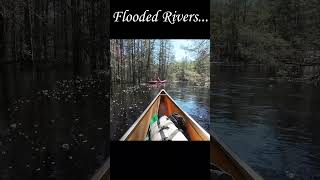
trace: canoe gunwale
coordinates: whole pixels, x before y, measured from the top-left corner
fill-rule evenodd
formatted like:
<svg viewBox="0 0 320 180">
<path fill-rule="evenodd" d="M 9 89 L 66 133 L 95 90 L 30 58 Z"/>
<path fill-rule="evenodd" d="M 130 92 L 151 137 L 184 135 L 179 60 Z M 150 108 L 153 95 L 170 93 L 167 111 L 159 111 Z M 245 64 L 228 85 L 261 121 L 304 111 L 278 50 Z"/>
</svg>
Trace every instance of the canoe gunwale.
<svg viewBox="0 0 320 180">
<path fill-rule="evenodd" d="M 141 120 L 150 109 L 156 101 L 160 96 L 162 91 L 160 91 L 152 101 L 143 112 L 139 117 L 133 124 L 126 132 L 121 138 L 120 141 L 124 141 L 127 140 L 127 139 L 131 133 L 133 131 L 134 131 L 137 126 L 140 122 Z"/>
<path fill-rule="evenodd" d="M 108 177 L 110 173 L 110 157 L 107 158 L 107 159 L 102 166 L 102 167 L 99 168 L 94 175 L 90 180 L 98 180 L 109 179 L 109 177 Z"/>
<path fill-rule="evenodd" d="M 211 142 L 213 146 L 211 150 L 211 153 L 214 153 L 214 148 L 217 148 L 217 147 L 214 146 L 219 146 L 218 148 L 221 149 L 229 159 L 230 160 L 231 160 L 233 164 L 235 164 L 237 168 L 241 169 L 242 174 L 243 174 L 248 178 L 252 179 L 253 180 L 263 180 L 263 178 L 258 174 L 248 165 L 244 161 L 240 159 L 240 157 L 231 150 L 215 133 L 211 132 L 210 131 L 211 141 Z M 213 159 L 210 160 L 213 161 Z M 217 165 L 219 166 L 218 163 Z M 232 174 L 231 172 L 230 174 Z"/>
</svg>

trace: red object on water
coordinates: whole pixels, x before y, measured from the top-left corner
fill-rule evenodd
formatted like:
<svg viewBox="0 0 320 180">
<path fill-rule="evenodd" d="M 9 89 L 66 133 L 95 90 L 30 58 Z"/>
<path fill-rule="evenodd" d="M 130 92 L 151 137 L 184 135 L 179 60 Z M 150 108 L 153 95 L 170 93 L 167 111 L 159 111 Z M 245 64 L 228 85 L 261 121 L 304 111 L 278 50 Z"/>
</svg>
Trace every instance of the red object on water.
<svg viewBox="0 0 320 180">
<path fill-rule="evenodd" d="M 168 80 L 163 80 L 157 81 L 159 80 L 156 80 L 152 81 L 148 81 L 149 84 L 156 84 L 160 83 L 164 83 Z"/>
</svg>

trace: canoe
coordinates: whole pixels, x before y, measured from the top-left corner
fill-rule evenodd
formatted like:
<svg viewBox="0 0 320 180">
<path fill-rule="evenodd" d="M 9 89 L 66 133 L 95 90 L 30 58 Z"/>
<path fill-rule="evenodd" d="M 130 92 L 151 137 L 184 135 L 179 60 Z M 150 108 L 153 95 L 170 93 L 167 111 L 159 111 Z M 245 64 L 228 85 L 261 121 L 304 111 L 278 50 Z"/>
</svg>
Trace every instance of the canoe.
<svg viewBox="0 0 320 180">
<path fill-rule="evenodd" d="M 157 84 L 166 83 L 167 81 L 168 80 L 163 80 L 159 81 L 155 80 L 157 81 L 148 81 L 149 84 Z"/>
<path fill-rule="evenodd" d="M 155 116 L 159 117 L 163 115 L 169 116 L 168 117 L 174 113 L 178 113 L 185 121 L 185 125 L 186 131 L 191 141 L 210 141 L 210 136 L 193 118 L 180 108 L 164 89 L 162 89 L 145 110 L 122 137 L 119 141 L 144 141 L 148 133 L 149 125 L 151 121 Z"/>
<path fill-rule="evenodd" d="M 182 116 L 186 121 L 186 127 L 189 137 L 191 141 L 210 141 L 210 162 L 216 165 L 220 169 L 229 174 L 236 180 L 263 180 L 263 178 L 252 169 L 234 153 L 233 153 L 229 147 L 222 142 L 216 134 L 212 132 L 209 134 L 189 115 L 180 108 L 168 94 L 165 90 L 161 90 L 158 94 L 139 117 L 122 137 L 119 141 L 144 141 L 146 136 L 148 132 L 148 128 L 151 120 L 154 115 L 169 115 L 175 112 Z M 110 180 L 110 165 L 108 159 L 104 166 L 100 168 L 91 180 Z M 167 111 L 163 112 L 163 107 L 166 107 Z"/>
<path fill-rule="evenodd" d="M 108 158 L 104 163 L 95 173 L 91 178 L 91 180 L 110 180 L 110 158 Z"/>
<path fill-rule="evenodd" d="M 231 150 L 227 145 L 223 143 L 221 139 L 214 133 L 210 131 L 210 162 L 214 164 L 222 170 L 232 176 L 236 180 L 263 180 L 263 178 L 252 169 L 233 152 Z"/>
</svg>

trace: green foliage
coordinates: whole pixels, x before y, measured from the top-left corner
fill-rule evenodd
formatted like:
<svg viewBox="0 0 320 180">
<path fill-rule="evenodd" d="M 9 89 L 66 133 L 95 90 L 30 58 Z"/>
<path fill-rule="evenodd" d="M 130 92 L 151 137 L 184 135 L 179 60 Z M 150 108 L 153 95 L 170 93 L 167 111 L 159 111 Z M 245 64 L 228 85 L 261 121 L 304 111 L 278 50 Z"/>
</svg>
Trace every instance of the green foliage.
<svg viewBox="0 0 320 180">
<path fill-rule="evenodd" d="M 209 78 L 210 74 L 209 69 L 209 57 L 203 59 L 199 58 L 198 58 L 193 61 L 174 61 L 170 64 L 169 73 L 169 77 L 168 77 L 170 81 L 186 81 L 190 82 L 194 84 L 198 84 L 200 85 L 206 83 L 204 82 L 209 82 Z"/>
<path fill-rule="evenodd" d="M 203 84 L 209 81 L 209 40 L 195 40 L 192 45 L 185 47 L 185 50 L 189 51 L 191 54 L 181 61 L 176 61 L 170 40 L 134 40 L 136 39 L 126 40 L 115 39 L 110 41 L 111 51 L 111 59 L 112 81 L 119 83 L 141 83 L 158 78 L 168 80 L 172 82 L 177 81 L 186 81 L 199 84 Z"/>
<path fill-rule="evenodd" d="M 264 63 L 274 64 L 278 58 L 289 58 L 292 51 L 292 47 L 291 47 L 289 42 L 281 38 L 273 33 L 256 31 L 247 27 L 242 27 L 239 32 L 239 41 L 244 43 L 239 43 L 239 47 L 242 57 L 251 62 Z"/>
<path fill-rule="evenodd" d="M 211 0 L 211 33 L 214 45 L 211 47 L 214 53 L 212 56 L 212 61 L 221 61 L 227 63 L 245 62 L 250 63 L 258 63 L 279 66 L 279 72 L 289 72 L 288 67 L 294 65 L 298 68 L 297 72 L 302 72 L 306 62 L 319 65 L 320 61 L 318 57 L 320 49 L 320 1 L 316 0 L 218 0 Z"/>
</svg>

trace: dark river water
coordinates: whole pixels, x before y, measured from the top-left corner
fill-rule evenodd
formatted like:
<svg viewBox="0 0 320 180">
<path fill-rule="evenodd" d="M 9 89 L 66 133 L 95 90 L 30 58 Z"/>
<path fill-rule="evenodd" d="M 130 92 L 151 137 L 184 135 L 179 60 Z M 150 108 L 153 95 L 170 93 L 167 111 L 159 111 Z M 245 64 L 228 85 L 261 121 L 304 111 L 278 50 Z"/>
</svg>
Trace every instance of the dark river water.
<svg viewBox="0 0 320 180">
<path fill-rule="evenodd" d="M 255 67 L 245 68 L 222 68 L 217 67 L 214 71 L 212 96 L 213 100 L 211 108 L 211 130 L 217 134 L 224 140 L 226 144 L 255 170 L 266 179 L 303 179 L 307 180 L 320 179 L 320 88 L 314 87 L 300 83 L 287 82 L 276 80 L 272 77 L 273 73 L 263 68 Z"/>
<path fill-rule="evenodd" d="M 143 85 L 136 86 L 122 85 L 113 85 L 110 99 L 111 107 L 110 137 L 114 140 L 118 140 L 127 130 L 144 110 L 159 91 L 164 88 L 181 107 L 193 117 L 203 127 L 208 131 L 214 131 L 237 154 L 255 170 L 266 179 L 320 179 L 320 88 L 310 86 L 305 84 L 281 81 L 271 78 L 274 73 L 263 68 L 253 67 L 249 68 L 214 68 L 213 87 L 211 93 L 207 87 L 197 87 L 180 83 L 168 83 L 165 87 L 158 87 Z M 109 99 L 107 93 L 107 80 L 89 75 L 85 71 L 75 77 L 73 72 L 65 67 L 56 68 L 44 67 L 35 71 L 25 68 L 19 68 L 7 65 L 1 67 L 0 76 L 0 180 L 19 179 L 89 179 L 94 172 L 104 161 L 109 156 L 108 109 Z M 213 96 L 210 109 L 209 102 L 209 95 Z"/>
<path fill-rule="evenodd" d="M 209 87 L 197 87 L 189 85 L 185 83 L 168 83 L 164 86 L 160 86 L 140 85 L 135 86 L 125 85 L 113 85 L 112 93 L 111 98 L 111 121 L 110 126 L 111 136 L 112 140 L 119 140 L 122 136 L 136 120 L 146 108 L 159 92 L 161 89 L 165 89 L 168 93 L 175 101 L 180 107 L 190 115 L 205 129 L 209 131 L 210 127 L 209 106 Z"/>
<path fill-rule="evenodd" d="M 56 179 L 67 180 L 72 179 L 85 180 L 90 178 L 94 172 L 104 161 L 109 155 L 108 110 L 107 81 L 103 79 L 91 77 L 85 71 L 81 74 L 75 77 L 73 71 L 65 67 L 48 67 L 44 66 L 33 71 L 29 68 L 24 68 L 13 65 L 0 66 L 0 180 L 31 179 Z"/>
</svg>

